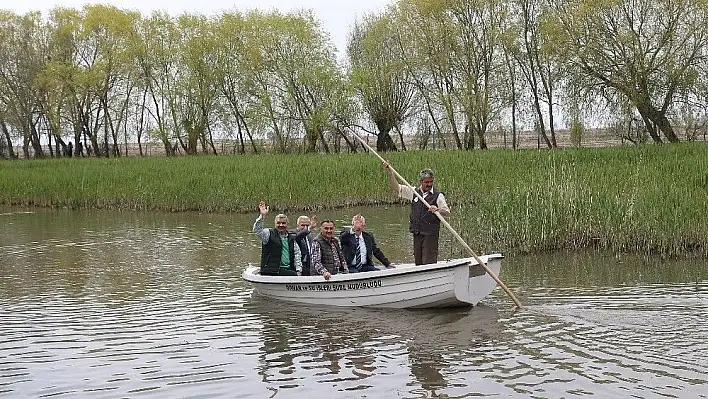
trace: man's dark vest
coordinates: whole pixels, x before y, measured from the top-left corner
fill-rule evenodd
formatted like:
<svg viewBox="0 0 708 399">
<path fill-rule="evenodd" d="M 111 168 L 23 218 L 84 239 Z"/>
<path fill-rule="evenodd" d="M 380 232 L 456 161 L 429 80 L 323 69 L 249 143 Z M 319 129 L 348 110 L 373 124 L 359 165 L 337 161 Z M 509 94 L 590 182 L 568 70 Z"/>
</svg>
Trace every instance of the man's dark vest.
<svg viewBox="0 0 708 399">
<path fill-rule="evenodd" d="M 411 206 L 410 221 L 410 232 L 414 234 L 429 235 L 435 235 L 439 234 L 440 225 L 440 221 L 436 215 L 428 211 L 428 207 L 424 205 L 417 196 L 414 196 Z M 426 202 L 431 205 L 436 205 L 438 197 L 441 193 L 438 191 L 432 191 L 425 199 Z M 419 187 L 414 190 L 423 197 L 423 194 Z"/>
<path fill-rule="evenodd" d="M 310 275 L 311 261 L 310 246 L 309 248 L 308 243 L 311 247 L 311 242 L 309 242 L 310 238 L 309 239 L 309 232 L 308 235 L 303 236 L 295 243 L 299 245 L 301 251 L 302 269 L 302 275 L 306 276 Z M 296 232 L 295 235 L 301 234 L 303 232 Z"/>
<path fill-rule="evenodd" d="M 279 274 L 280 265 L 282 254 L 282 244 L 280 235 L 277 229 L 269 229 L 269 238 L 268 242 L 262 245 L 261 264 L 261 274 L 275 275 Z M 292 234 L 288 234 L 288 240 L 290 259 L 290 270 L 295 268 L 294 264 L 295 260 L 294 249 L 295 242 Z"/>
<path fill-rule="evenodd" d="M 319 234 L 315 239 L 319 243 L 321 255 L 321 260 L 322 264 L 330 274 L 336 274 L 339 272 L 338 263 L 336 263 L 332 249 L 332 246 L 328 240 Z M 339 245 L 336 245 L 337 250 L 340 252 L 339 256 L 343 257 L 339 249 Z M 332 240 L 337 243 L 336 239 Z"/>
</svg>

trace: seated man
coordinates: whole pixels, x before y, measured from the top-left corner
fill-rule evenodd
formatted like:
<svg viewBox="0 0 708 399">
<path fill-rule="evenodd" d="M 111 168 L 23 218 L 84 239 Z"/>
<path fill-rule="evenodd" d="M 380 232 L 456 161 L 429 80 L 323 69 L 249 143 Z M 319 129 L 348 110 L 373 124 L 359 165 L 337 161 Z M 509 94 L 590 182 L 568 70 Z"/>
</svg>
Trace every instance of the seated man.
<svg viewBox="0 0 708 399">
<path fill-rule="evenodd" d="M 320 233 L 312 242 L 311 267 L 311 275 L 321 275 L 328 281 L 333 274 L 342 273 L 348 273 L 346 262 L 336 238 L 334 238 L 334 222 L 330 220 L 325 220 L 321 222 Z"/>
<path fill-rule="evenodd" d="M 262 246 L 260 275 L 273 275 L 290 276 L 301 275 L 302 270 L 301 255 L 300 248 L 295 242 L 295 237 L 288 232 L 288 220 L 286 215 L 280 214 L 275 217 L 275 229 L 264 229 L 264 218 L 269 209 L 262 200 L 259 205 L 260 214 L 253 226 L 253 231 L 261 238 Z"/>
<path fill-rule="evenodd" d="M 297 218 L 297 225 L 295 233 L 295 240 L 300 249 L 302 257 L 302 275 L 305 276 L 310 275 L 311 265 L 311 252 L 312 242 L 314 238 L 311 226 L 316 226 L 316 216 L 313 215 L 312 218 L 303 215 Z"/>
<path fill-rule="evenodd" d="M 387 268 L 392 267 L 390 262 L 385 256 L 376 243 L 373 234 L 364 231 L 366 225 L 365 218 L 359 214 L 352 217 L 352 228 L 342 230 L 340 234 L 340 239 L 344 255 L 350 272 L 362 272 L 379 270 L 373 265 L 373 255 Z"/>
</svg>

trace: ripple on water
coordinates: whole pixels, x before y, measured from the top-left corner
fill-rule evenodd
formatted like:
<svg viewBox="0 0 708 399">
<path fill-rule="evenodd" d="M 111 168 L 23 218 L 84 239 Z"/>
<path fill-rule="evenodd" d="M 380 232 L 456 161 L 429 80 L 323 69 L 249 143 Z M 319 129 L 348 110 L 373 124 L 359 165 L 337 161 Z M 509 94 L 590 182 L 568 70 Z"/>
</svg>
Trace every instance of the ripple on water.
<svg viewBox="0 0 708 399">
<path fill-rule="evenodd" d="M 694 285 L 680 284 L 608 288 L 604 288 L 593 294 L 563 296 L 562 290 L 550 289 L 537 291 L 528 299 L 532 302 L 527 311 L 510 318 L 510 327 L 518 327 L 524 337 L 518 351 L 531 356 L 521 363 L 534 364 L 538 374 L 546 369 L 547 375 L 564 381 L 572 380 L 576 387 L 596 394 L 603 393 L 614 396 L 619 392 L 633 392 L 642 397 L 706 397 L 702 387 L 708 386 L 707 335 L 705 321 L 708 314 L 708 302 L 705 294 L 697 294 Z M 549 381 L 540 379 L 544 391 L 553 393 Z"/>
<path fill-rule="evenodd" d="M 499 290 L 478 308 L 419 311 L 314 308 L 273 302 L 253 295 L 239 276 L 246 263 L 257 261 L 258 242 L 249 234 L 253 217 L 218 220 L 215 216 L 104 214 L 45 214 L 35 227 L 20 224 L 36 215 L 8 215 L 14 231 L 0 242 L 0 397 L 121 397 L 305 397 L 309 399 L 340 397 L 508 397 L 707 398 L 708 283 L 645 283 L 639 278 L 619 284 L 572 277 L 570 286 L 563 284 L 562 272 L 536 285 L 505 281 L 518 289 L 525 308 L 522 312 L 509 312 L 509 302 Z"/>
</svg>

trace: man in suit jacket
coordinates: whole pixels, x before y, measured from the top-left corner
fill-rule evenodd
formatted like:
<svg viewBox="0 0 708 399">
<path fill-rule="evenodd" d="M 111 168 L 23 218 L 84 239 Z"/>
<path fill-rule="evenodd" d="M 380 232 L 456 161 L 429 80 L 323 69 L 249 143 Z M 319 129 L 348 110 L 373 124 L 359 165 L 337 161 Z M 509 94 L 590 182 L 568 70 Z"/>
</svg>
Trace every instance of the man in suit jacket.
<svg viewBox="0 0 708 399">
<path fill-rule="evenodd" d="M 300 249 L 302 264 L 302 275 L 310 275 L 312 242 L 313 238 L 311 233 L 313 225 L 316 225 L 316 215 L 311 218 L 305 215 L 298 217 L 295 237 L 295 241 L 298 245 Z"/>
<path fill-rule="evenodd" d="M 358 272 L 375 271 L 379 270 L 373 265 L 373 257 L 375 257 L 387 268 L 393 267 L 382 251 L 376 244 L 373 234 L 364 231 L 366 225 L 365 218 L 359 214 L 353 217 L 351 228 L 342 230 L 340 234 L 340 243 L 350 272 Z"/>
</svg>

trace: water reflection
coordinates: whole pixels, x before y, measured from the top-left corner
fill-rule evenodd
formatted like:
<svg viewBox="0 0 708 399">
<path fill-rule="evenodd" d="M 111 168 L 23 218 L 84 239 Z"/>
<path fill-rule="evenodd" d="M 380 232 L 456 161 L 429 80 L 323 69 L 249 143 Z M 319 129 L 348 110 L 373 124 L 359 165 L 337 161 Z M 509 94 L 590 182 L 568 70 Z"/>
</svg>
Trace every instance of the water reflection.
<svg viewBox="0 0 708 399">
<path fill-rule="evenodd" d="M 275 383 L 282 389 L 295 388 L 306 382 L 300 375 L 308 375 L 307 370 L 318 370 L 315 375 L 319 383 L 339 383 L 349 380 L 349 390 L 377 388 L 370 379 L 378 374 L 391 374 L 391 358 L 405 357 L 405 364 L 425 392 L 434 392 L 449 385 L 444 374 L 449 372 L 450 363 L 459 360 L 458 356 L 465 351 L 474 351 L 476 346 L 489 340 L 501 332 L 496 308 L 481 306 L 473 309 L 417 310 L 390 311 L 373 309 L 343 309 L 323 307 L 308 307 L 285 303 L 275 303 L 261 296 L 254 296 L 247 308 L 261 318 L 263 325 L 261 336 L 263 340 L 259 364 L 259 374 L 264 382 Z"/>
<path fill-rule="evenodd" d="M 708 382 L 708 272 L 702 260 L 669 261 L 591 252 L 548 253 L 532 257 L 507 257 L 501 276 L 526 306 L 522 312 L 510 312 L 511 304 L 502 291 L 494 292 L 479 308 L 415 311 L 315 308 L 270 301 L 255 295 L 239 276 L 247 263 L 259 261 L 259 242 L 249 231 L 255 215 L 231 215 L 88 212 L 37 210 L 28 213 L 0 211 L 0 397 L 253 397 L 401 397 L 405 398 L 490 396 L 520 398 L 536 397 L 557 398 L 584 396 L 662 398 L 671 397 L 706 398 Z M 340 210 L 323 216 L 343 222 L 363 212 L 385 251 L 396 262 L 408 260 L 405 208 Z"/>
</svg>

